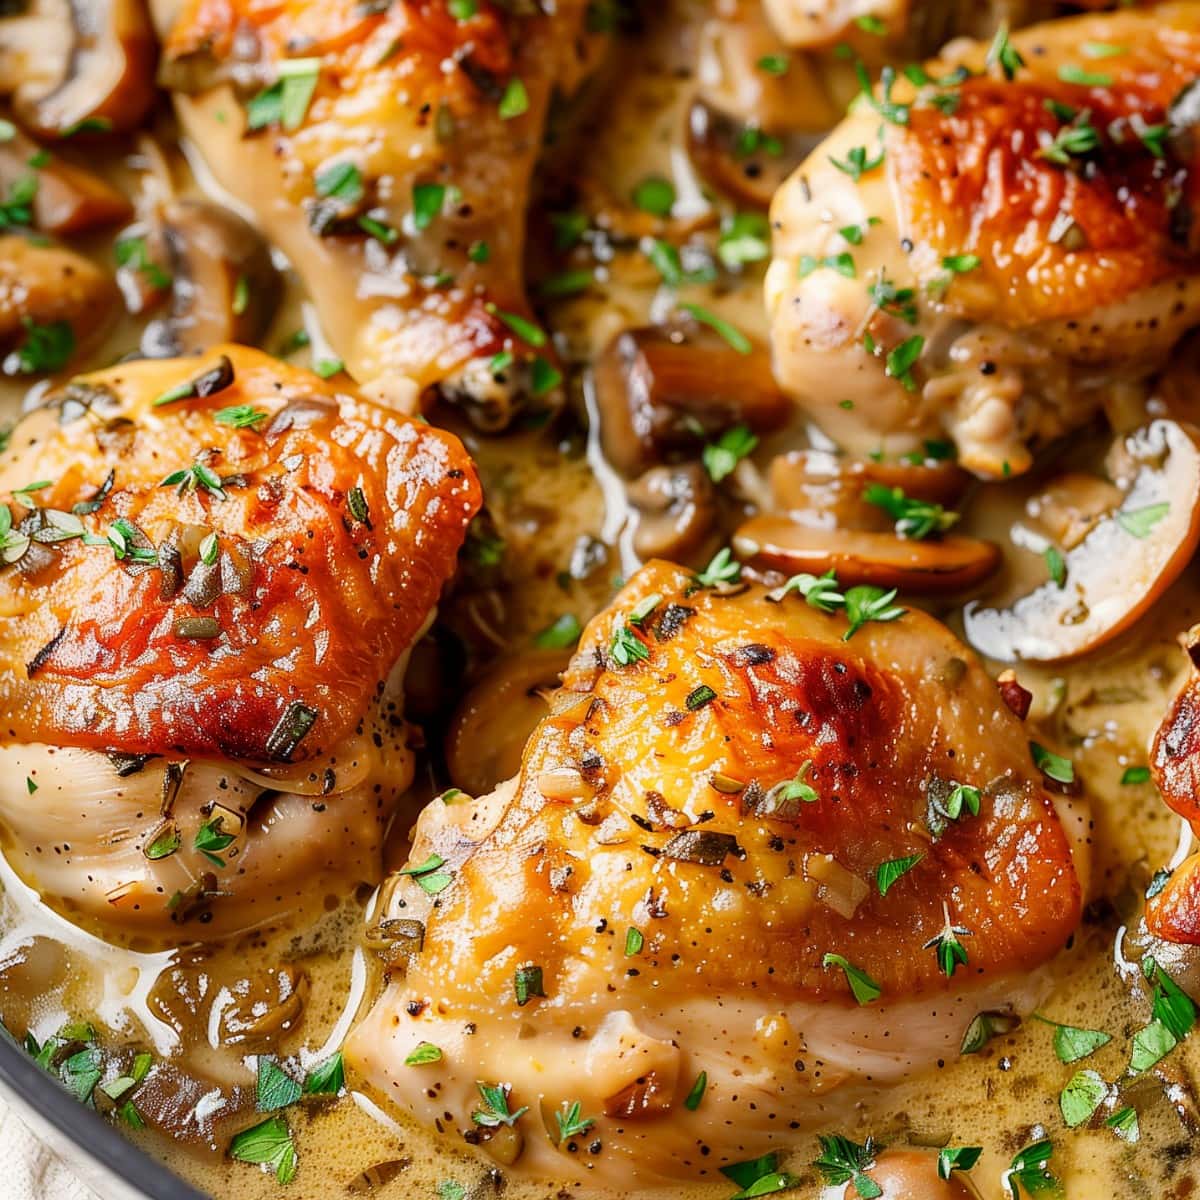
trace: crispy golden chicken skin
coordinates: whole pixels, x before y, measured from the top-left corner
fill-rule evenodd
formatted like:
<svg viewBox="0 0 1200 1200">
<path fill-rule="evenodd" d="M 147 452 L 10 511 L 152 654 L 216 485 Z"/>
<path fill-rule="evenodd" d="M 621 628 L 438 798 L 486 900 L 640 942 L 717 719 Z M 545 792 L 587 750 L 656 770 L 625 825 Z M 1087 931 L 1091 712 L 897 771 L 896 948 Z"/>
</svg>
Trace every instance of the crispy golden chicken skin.
<svg viewBox="0 0 1200 1200">
<path fill-rule="evenodd" d="M 309 287 L 326 333 L 356 379 L 396 392 L 398 375 L 420 389 L 437 384 L 467 400 L 482 424 L 503 425 L 518 395 L 545 388 L 546 370 L 533 368 L 542 335 L 531 343 L 520 320 L 529 316 L 522 279 L 525 212 L 551 90 L 570 83 L 585 54 L 578 39 L 584 2 L 564 0 L 548 15 L 482 0 L 468 19 L 453 17 L 445 0 L 400 0 L 388 5 L 364 5 L 355 0 L 252 2 L 248 0 L 188 0 L 164 46 L 164 80 L 176 91 L 180 115 L 219 183 L 252 212 L 266 235 L 287 254 Z M 513 366 L 489 368 L 492 359 L 507 349 L 514 354 Z"/>
<path fill-rule="evenodd" d="M 923 437 L 952 435 L 968 468 L 996 477 L 1028 468 L 1032 449 L 1086 422 L 1113 389 L 1127 388 L 1160 367 L 1180 335 L 1200 317 L 1199 145 L 1175 123 L 1193 100 L 1200 63 L 1200 5 L 1182 2 L 1145 11 L 1089 16 L 1033 27 L 999 44 L 953 43 L 917 88 L 904 78 L 864 99 L 777 193 L 772 209 L 775 255 L 766 283 L 776 371 L 781 383 L 840 441 L 859 450 L 912 447 Z"/>
<path fill-rule="evenodd" d="M 1191 674 L 1164 717 L 1151 746 L 1150 762 L 1153 779 L 1167 805 L 1186 820 L 1195 832 L 1200 833 L 1200 667 L 1196 664 L 1200 655 L 1200 630 L 1194 629 L 1188 634 L 1189 651 L 1193 664 Z M 1200 853 L 1185 860 L 1147 904 L 1146 923 L 1151 932 L 1168 941 L 1200 946 Z"/>
<path fill-rule="evenodd" d="M 295 902 L 296 888 L 353 861 L 361 879 L 377 874 L 381 832 L 412 771 L 392 672 L 430 616 L 481 497 L 473 467 L 456 438 L 387 411 L 257 351 L 226 345 L 197 358 L 133 362 L 76 379 L 18 425 L 0 464 L 0 650 L 6 664 L 0 683 L 6 777 L 0 800 L 10 859 L 37 887 L 83 917 L 154 931 L 169 916 L 165 901 L 174 895 L 211 900 L 210 929 L 240 928 Z M 216 883 L 202 825 L 211 826 L 217 804 Z"/>
<path fill-rule="evenodd" d="M 790 596 L 778 602 L 756 586 L 732 596 L 703 586 L 682 569 L 658 561 L 643 568 L 587 630 L 547 717 L 529 741 L 518 778 L 472 806 L 435 802 L 422 817 L 409 866 L 385 903 L 378 931 L 403 937 L 412 956 L 350 1043 L 350 1056 L 379 1091 L 429 1121 L 488 1137 L 477 1081 L 510 1087 L 512 1104 L 548 1114 L 576 1101 L 597 1124 L 575 1144 L 592 1177 L 616 1182 L 697 1174 L 762 1151 L 793 1124 L 827 1111 L 826 1092 L 840 1082 L 891 1081 L 956 1051 L 966 1025 L 979 1010 L 1035 1002 L 1041 966 L 1064 946 L 1080 915 L 1080 887 L 1069 838 L 1031 760 L 1025 733 L 974 654 L 923 613 L 862 627 L 846 642 L 847 622 Z M 564 1163 L 532 1114 L 523 1126 L 529 1165 L 544 1170 Z M 421 1041 L 441 1047 L 442 1062 L 417 1069 L 404 1061 Z M 708 1080 L 703 1102 L 694 1112 L 682 1103 L 702 1070 Z M 951 941 L 966 953 L 947 975 Z M 594 1138 L 604 1147 L 595 1158 L 581 1148 Z"/>
</svg>

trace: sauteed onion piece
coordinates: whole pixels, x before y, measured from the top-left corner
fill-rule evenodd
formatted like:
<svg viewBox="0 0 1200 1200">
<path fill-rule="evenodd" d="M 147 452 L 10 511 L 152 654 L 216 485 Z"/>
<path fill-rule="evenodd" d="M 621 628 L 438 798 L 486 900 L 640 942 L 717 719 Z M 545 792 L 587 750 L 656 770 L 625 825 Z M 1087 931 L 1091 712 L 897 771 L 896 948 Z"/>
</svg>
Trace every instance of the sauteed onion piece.
<svg viewBox="0 0 1200 1200">
<path fill-rule="evenodd" d="M 967 606 L 964 616 L 967 637 L 980 652 L 1002 661 L 1055 661 L 1072 658 L 1095 649 L 1129 628 L 1185 569 L 1200 541 L 1200 432 L 1173 421 L 1156 420 L 1116 444 L 1109 466 L 1121 496 L 1121 505 L 1096 522 L 1083 538 L 1062 553 L 1061 585 L 1053 578 L 1006 608 Z"/>
</svg>

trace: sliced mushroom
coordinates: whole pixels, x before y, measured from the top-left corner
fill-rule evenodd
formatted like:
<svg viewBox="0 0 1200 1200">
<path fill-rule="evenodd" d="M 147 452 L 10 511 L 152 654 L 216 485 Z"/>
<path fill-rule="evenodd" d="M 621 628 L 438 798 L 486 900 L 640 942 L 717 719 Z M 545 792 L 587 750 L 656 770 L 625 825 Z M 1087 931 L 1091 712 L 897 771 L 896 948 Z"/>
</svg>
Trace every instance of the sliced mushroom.
<svg viewBox="0 0 1200 1200">
<path fill-rule="evenodd" d="M 810 449 L 779 454 L 770 464 L 769 481 L 775 509 L 785 511 L 802 524 L 860 529 L 887 529 L 891 523 L 881 508 L 866 501 L 863 492 L 872 484 L 901 489 L 906 496 L 953 508 L 963 496 L 971 477 L 953 462 L 927 460 L 922 463 L 876 463 L 868 460 L 847 458 L 825 450 Z"/>
<path fill-rule="evenodd" d="M 873 584 L 884 588 L 897 587 L 915 594 L 963 590 L 981 581 L 998 566 L 1000 555 L 995 544 L 957 534 L 924 541 L 901 538 L 892 533 L 806 526 L 780 516 L 756 516 L 741 526 L 733 539 L 736 555 L 758 567 L 791 575 L 804 572 L 818 574 L 833 569 L 842 585 Z"/>
<path fill-rule="evenodd" d="M 41 336 L 56 350 L 53 362 L 46 362 L 46 370 L 56 370 L 80 349 L 96 343 L 120 308 L 120 297 L 110 276 L 87 259 L 67 248 L 38 245 L 16 235 L 0 237 L 0 346 L 15 349 L 5 362 L 6 373 L 31 373 L 28 358 L 22 359 L 18 348 Z"/>
<path fill-rule="evenodd" d="M 446 761 L 453 784 L 471 796 L 482 796 L 519 771 L 524 746 L 535 726 L 549 711 L 543 694 L 559 685 L 559 676 L 570 657 L 570 650 L 536 650 L 505 658 L 492 665 L 466 695 L 448 730 L 445 743 Z"/>
<path fill-rule="evenodd" d="M 717 522 L 718 512 L 715 490 L 708 476 L 700 464 L 694 462 L 675 466 L 652 467 L 628 488 L 629 502 L 639 514 L 634 536 L 634 549 L 639 559 L 663 558 L 681 562 L 690 562 L 710 539 Z"/>
<path fill-rule="evenodd" d="M 865 1173 L 877 1187 L 879 1200 L 976 1200 L 978 1194 L 960 1170 L 952 1172 L 948 1180 L 939 1175 L 937 1151 L 912 1148 L 897 1148 L 881 1151 Z M 864 1193 L 853 1181 L 848 1181 L 844 1188 L 829 1188 L 825 1194 L 832 1200 L 850 1200 Z"/>
<path fill-rule="evenodd" d="M 768 208 L 775 191 L 823 137 L 822 131 L 793 131 L 777 135 L 722 112 L 702 100 L 696 100 L 688 112 L 687 145 L 691 161 L 707 181 L 740 202 L 761 209 Z"/>
<path fill-rule="evenodd" d="M 281 282 L 265 242 L 253 227 L 233 211 L 206 201 L 174 200 L 163 206 L 156 227 L 147 234 L 148 251 L 169 279 L 171 294 L 169 314 L 148 324 L 143 334 L 141 351 L 148 357 L 167 357 L 197 351 L 225 342 L 257 343 L 268 329 L 281 297 Z"/>
<path fill-rule="evenodd" d="M 1200 541 L 1200 432 L 1170 420 L 1157 420 L 1117 443 L 1108 463 L 1121 495 L 1121 505 L 1100 518 L 1079 542 L 1062 554 L 1066 574 L 1061 587 L 1053 578 L 1005 608 L 968 605 L 963 615 L 968 640 L 984 654 L 1002 661 L 1058 661 L 1089 652 L 1129 628 L 1184 570 Z"/>
<path fill-rule="evenodd" d="M 792 407 L 774 381 L 768 352 L 758 349 L 743 356 L 714 335 L 689 336 L 654 326 L 622 332 L 604 349 L 596 365 L 595 384 L 602 444 L 608 460 L 626 475 L 634 475 L 676 453 L 696 452 L 707 439 L 740 422 L 759 432 L 776 428 L 786 421 Z"/>
<path fill-rule="evenodd" d="M 128 219 L 133 207 L 125 196 L 101 177 L 54 154 L 36 172 L 30 164 L 39 151 L 38 144 L 18 133 L 6 141 L 0 141 L 0 196 L 8 196 L 23 179 L 35 174 L 37 187 L 31 202 L 33 228 L 59 236 L 70 235 Z"/>
<path fill-rule="evenodd" d="M 12 93 L 14 112 L 21 123 L 41 137 L 60 137 L 92 132 L 127 131 L 138 126 L 155 97 L 154 77 L 157 51 L 151 24 L 142 0 L 31 0 L 23 14 L 5 19 L 0 64 L 0 92 Z"/>
</svg>

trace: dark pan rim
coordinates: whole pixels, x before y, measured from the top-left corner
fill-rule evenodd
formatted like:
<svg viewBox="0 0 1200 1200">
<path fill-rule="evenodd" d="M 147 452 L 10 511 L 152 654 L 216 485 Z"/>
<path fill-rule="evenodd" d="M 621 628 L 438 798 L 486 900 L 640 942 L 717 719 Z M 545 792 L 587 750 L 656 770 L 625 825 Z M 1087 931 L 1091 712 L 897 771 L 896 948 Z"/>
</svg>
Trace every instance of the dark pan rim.
<svg viewBox="0 0 1200 1200">
<path fill-rule="evenodd" d="M 8 1038 L 0 1037 L 0 1080 L 17 1098 L 52 1126 L 83 1154 L 150 1200 L 205 1200 L 204 1196 L 126 1139 L 94 1111 L 81 1104 L 61 1087 Z"/>
</svg>

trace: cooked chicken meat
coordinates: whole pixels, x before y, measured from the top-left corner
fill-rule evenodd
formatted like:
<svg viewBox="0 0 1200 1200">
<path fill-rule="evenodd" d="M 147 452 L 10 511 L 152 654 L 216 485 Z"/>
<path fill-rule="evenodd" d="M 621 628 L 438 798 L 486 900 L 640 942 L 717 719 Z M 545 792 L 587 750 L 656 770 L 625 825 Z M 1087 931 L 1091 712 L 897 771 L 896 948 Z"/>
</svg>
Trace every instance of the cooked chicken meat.
<svg viewBox="0 0 1200 1200">
<path fill-rule="evenodd" d="M 391 886 L 375 931 L 393 945 L 393 980 L 347 1046 L 352 1062 L 380 1093 L 440 1129 L 456 1129 L 498 1154 L 512 1154 L 512 1127 L 525 1147 L 520 1166 L 546 1174 L 585 1168 L 598 1185 L 694 1177 L 760 1153 L 864 1094 L 856 1085 L 892 1083 L 954 1052 L 976 1013 L 1008 1007 L 1026 1013 L 1045 987 L 1041 968 L 1066 944 L 1080 915 L 1081 883 L 1068 830 L 1031 759 L 1026 733 L 973 653 L 933 619 L 915 611 L 857 628 L 790 595 L 704 586 L 683 569 L 659 561 L 644 567 L 586 631 L 547 716 L 528 742 L 519 776 L 474 803 L 435 803 L 422 814 L 409 864 Z M 576 1102 L 593 1124 L 586 1136 L 558 1139 L 554 1117 Z M 528 1115 L 500 1123 L 479 1081 Z M 422 1042 L 441 1048 L 436 1064 L 405 1063 Z M 703 1102 L 684 1104 L 703 1071 Z"/>
<path fill-rule="evenodd" d="M 1181 334 L 1200 318 L 1200 192 L 1196 183 L 1200 144 L 1182 125 L 1194 108 L 1200 56 L 1200 4 L 1186 3 L 1052 22 L 986 45 L 956 43 L 918 79 L 888 80 L 848 116 L 778 192 L 771 208 L 775 255 L 765 282 L 776 373 L 784 388 L 839 442 L 860 452 L 905 452 L 929 437 L 952 436 L 964 464 L 980 475 L 1001 477 L 1028 469 L 1034 449 L 1086 422 L 1102 405 L 1159 369 Z M 1108 47 L 1101 60 L 1087 57 L 1086 46 Z"/>
<path fill-rule="evenodd" d="M 1200 661 L 1200 629 L 1194 628 L 1186 635 L 1187 650 L 1193 664 L 1191 672 L 1158 729 L 1151 748 L 1150 763 L 1154 781 L 1166 803 L 1200 834 Z M 1200 853 L 1195 853 L 1181 864 L 1147 902 L 1146 923 L 1151 933 L 1170 942 L 1200 945 Z"/>
<path fill-rule="evenodd" d="M 552 89 L 570 85 L 583 60 L 582 0 L 559 3 L 547 14 L 486 2 L 470 6 L 473 15 L 456 19 L 443 0 L 406 0 L 388 5 L 364 5 L 354 0 L 271 4 L 188 0 L 165 42 L 164 76 L 175 90 L 179 115 L 219 184 L 251 212 L 266 236 L 288 256 L 310 288 L 324 331 L 355 378 L 400 403 L 433 384 L 463 401 L 483 426 L 505 425 L 521 401 L 546 397 L 554 373 L 523 293 L 522 258 L 530 178 Z"/>
<path fill-rule="evenodd" d="M 412 771 L 395 668 L 426 623 L 480 499 L 473 469 L 457 440 L 249 349 L 227 345 L 197 358 L 129 363 L 74 380 L 19 424 L 0 463 L 0 648 L 6 665 L 0 683 L 4 734 L 0 816 L 5 852 L 18 872 L 71 919 L 142 940 L 196 938 L 253 927 L 378 875 L 381 837 Z"/>
</svg>

